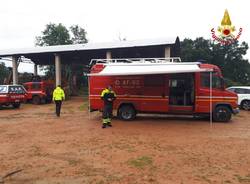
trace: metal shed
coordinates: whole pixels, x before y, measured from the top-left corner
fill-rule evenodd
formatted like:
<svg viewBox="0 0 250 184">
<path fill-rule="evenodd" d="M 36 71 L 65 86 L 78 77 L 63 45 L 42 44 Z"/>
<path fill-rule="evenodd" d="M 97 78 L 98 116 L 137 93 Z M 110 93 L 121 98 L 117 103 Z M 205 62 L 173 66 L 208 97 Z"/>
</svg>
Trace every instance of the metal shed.
<svg viewBox="0 0 250 184">
<path fill-rule="evenodd" d="M 144 57 L 142 58 L 167 57 L 180 57 L 180 42 L 178 37 L 173 37 L 175 38 L 171 38 L 148 40 L 122 41 L 102 43 L 91 43 L 71 45 L 64 45 L 52 46 L 38 47 L 19 49 L 14 49 L 0 50 L 0 58 L 7 57 L 12 57 L 13 75 L 13 84 L 18 84 L 18 79 L 17 66 L 18 58 L 23 57 L 30 59 L 34 64 L 34 75 L 37 75 L 37 65 L 55 65 L 56 81 L 56 85 L 61 84 L 61 64 L 78 65 L 88 65 L 91 59 L 96 58 L 105 58 L 109 59 L 114 58 L 137 58 Z"/>
</svg>

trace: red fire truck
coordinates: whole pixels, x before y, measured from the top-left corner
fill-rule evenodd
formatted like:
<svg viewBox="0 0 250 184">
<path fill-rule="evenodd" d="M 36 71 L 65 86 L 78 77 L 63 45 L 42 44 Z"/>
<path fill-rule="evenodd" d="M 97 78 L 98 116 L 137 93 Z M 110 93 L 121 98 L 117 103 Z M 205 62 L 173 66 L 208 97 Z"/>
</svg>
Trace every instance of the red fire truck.
<svg viewBox="0 0 250 184">
<path fill-rule="evenodd" d="M 27 91 L 27 101 L 31 101 L 32 103 L 37 105 L 43 103 L 50 103 L 52 100 L 52 95 L 54 87 L 54 83 L 52 82 L 40 81 L 42 82 L 27 82 L 23 84 L 25 88 Z"/>
<path fill-rule="evenodd" d="M 118 117 L 124 120 L 133 120 L 137 113 L 160 113 L 169 114 L 200 115 L 211 115 L 214 121 L 227 122 L 231 119 L 231 115 L 239 112 L 237 104 L 237 96 L 235 93 L 225 90 L 224 83 L 221 71 L 217 66 L 209 64 L 204 64 L 197 62 L 180 62 L 180 58 L 140 58 L 138 59 L 98 59 L 90 61 L 92 65 L 89 76 L 89 105 L 90 111 L 100 110 L 101 111 L 103 107 L 103 103 L 100 97 L 101 91 L 110 84 L 113 85 L 113 89 L 117 95 L 114 105 L 114 109 L 116 109 Z"/>
</svg>

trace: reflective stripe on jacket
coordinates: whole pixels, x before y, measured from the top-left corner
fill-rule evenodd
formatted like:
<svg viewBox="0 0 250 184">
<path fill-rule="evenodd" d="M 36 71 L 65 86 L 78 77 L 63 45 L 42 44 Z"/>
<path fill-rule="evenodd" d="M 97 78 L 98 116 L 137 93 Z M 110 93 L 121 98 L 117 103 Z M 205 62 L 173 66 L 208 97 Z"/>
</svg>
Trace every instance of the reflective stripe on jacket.
<svg viewBox="0 0 250 184">
<path fill-rule="evenodd" d="M 104 89 L 101 94 L 102 99 L 103 98 L 105 94 L 111 93 L 115 96 L 113 97 L 116 97 L 116 95 L 114 91 L 113 90 L 105 89 Z"/>
<path fill-rule="evenodd" d="M 65 95 L 63 89 L 59 87 L 55 87 L 57 88 L 53 91 L 53 98 L 54 102 L 56 100 L 64 100 L 65 99 Z"/>
</svg>

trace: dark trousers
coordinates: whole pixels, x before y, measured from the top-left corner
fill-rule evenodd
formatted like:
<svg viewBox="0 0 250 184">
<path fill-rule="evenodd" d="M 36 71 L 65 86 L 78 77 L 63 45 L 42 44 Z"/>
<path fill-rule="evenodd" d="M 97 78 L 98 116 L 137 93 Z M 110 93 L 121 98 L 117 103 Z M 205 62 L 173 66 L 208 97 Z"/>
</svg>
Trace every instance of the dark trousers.
<svg viewBox="0 0 250 184">
<path fill-rule="evenodd" d="M 103 117 L 102 115 L 103 120 L 103 124 L 110 124 L 111 122 L 113 108 L 112 105 L 104 105 L 103 112 Z"/>
<path fill-rule="evenodd" d="M 55 100 L 56 108 L 56 114 L 59 118 L 61 109 L 62 101 L 60 100 Z"/>
</svg>

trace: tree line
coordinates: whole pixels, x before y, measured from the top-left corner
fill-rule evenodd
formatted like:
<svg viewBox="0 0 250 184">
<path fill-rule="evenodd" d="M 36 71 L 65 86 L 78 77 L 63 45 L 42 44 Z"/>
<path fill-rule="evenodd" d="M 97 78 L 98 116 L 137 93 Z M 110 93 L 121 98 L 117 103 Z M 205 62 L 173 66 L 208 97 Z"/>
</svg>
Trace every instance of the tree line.
<svg viewBox="0 0 250 184">
<path fill-rule="evenodd" d="M 6 67 L 5 63 L 1 62 L 0 63 L 0 84 L 3 84 L 5 79 L 6 78 L 7 78 L 9 74 L 9 70 L 8 67 Z"/>
<path fill-rule="evenodd" d="M 217 65 L 221 69 L 227 85 L 229 86 L 234 85 L 250 85 L 250 64 L 248 60 L 244 58 L 247 52 L 248 48 L 248 44 L 243 41 L 242 43 L 236 42 L 229 45 L 222 45 L 211 40 L 200 37 L 194 40 L 190 39 L 184 39 L 181 43 L 181 55 L 182 61 L 186 62 L 202 60 L 206 63 Z"/>
</svg>

